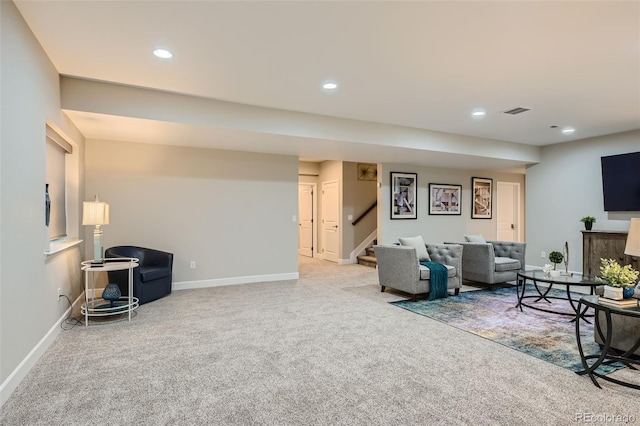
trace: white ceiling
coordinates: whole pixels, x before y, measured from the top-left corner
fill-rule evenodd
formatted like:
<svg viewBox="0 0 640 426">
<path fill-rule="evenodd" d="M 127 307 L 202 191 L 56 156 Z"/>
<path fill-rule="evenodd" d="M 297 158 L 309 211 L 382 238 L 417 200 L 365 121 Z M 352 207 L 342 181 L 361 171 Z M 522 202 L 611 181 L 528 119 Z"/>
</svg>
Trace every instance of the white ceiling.
<svg viewBox="0 0 640 426">
<path fill-rule="evenodd" d="M 640 1 L 530 1 L 327 2 L 213 1 L 51 1 L 15 0 L 16 5 L 60 74 L 250 105 L 410 127 L 532 145 L 546 145 L 631 130 L 640 128 Z M 141 136 L 130 124 L 118 126 L 119 117 L 106 118 L 80 111 L 68 113 L 87 138 L 138 140 Z M 316 148 L 306 152 L 297 147 L 295 155 L 329 158 L 336 153 Z M 159 60 L 150 53 L 159 46 L 174 52 L 172 60 Z M 272 135 L 241 137 L 250 151 L 250 139 L 259 144 L 274 140 Z M 320 89 L 322 81 L 333 78 L 340 86 L 333 94 Z M 514 117 L 501 112 L 517 106 L 532 110 Z M 484 108 L 488 114 L 482 119 L 471 119 L 473 108 Z M 571 137 L 559 132 L 566 125 L 577 130 Z M 202 140 L 202 129 L 193 128 L 194 140 Z M 220 136 L 234 137 L 228 130 Z"/>
</svg>

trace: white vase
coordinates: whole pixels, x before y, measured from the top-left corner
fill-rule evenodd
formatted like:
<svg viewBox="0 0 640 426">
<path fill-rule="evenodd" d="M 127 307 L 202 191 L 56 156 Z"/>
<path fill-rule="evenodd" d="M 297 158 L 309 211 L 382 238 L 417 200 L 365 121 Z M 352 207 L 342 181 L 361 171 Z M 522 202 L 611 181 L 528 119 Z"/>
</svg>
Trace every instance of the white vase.
<svg viewBox="0 0 640 426">
<path fill-rule="evenodd" d="M 556 278 L 560 276 L 561 272 L 562 271 L 556 270 L 551 270 L 549 273 L 551 277 Z"/>
</svg>

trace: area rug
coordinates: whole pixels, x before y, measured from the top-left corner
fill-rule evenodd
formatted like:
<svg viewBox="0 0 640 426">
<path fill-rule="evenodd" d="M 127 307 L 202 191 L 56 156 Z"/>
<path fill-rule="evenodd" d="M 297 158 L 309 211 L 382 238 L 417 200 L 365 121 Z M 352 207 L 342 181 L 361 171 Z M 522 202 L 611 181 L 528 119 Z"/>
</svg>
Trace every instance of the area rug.
<svg viewBox="0 0 640 426">
<path fill-rule="evenodd" d="M 483 290 L 463 292 L 458 295 L 432 301 L 420 300 L 413 302 L 409 300 L 390 303 L 407 310 L 436 320 L 562 367 L 577 371 L 583 370 L 580 358 L 575 333 L 575 323 L 571 321 L 571 317 L 538 311 L 525 307 L 516 309 L 517 299 L 515 286 L 491 290 Z M 580 325 L 582 346 L 586 354 L 599 353 L 598 345 L 593 338 L 593 325 L 583 321 Z M 609 366 L 603 366 L 598 370 L 602 375 L 623 367 L 622 363 Z M 566 305 L 566 311 L 571 313 L 570 302 L 554 300 L 554 309 L 558 309 L 558 304 Z M 566 297 L 566 292 L 553 289 L 549 295 Z"/>
</svg>

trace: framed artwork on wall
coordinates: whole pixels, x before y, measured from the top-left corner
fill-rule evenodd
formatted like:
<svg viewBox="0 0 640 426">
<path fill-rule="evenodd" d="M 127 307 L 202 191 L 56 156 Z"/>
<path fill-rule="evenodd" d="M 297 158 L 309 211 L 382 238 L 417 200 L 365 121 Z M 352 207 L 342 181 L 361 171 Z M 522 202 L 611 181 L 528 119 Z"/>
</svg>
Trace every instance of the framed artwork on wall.
<svg viewBox="0 0 640 426">
<path fill-rule="evenodd" d="M 391 219 L 417 219 L 416 200 L 417 174 L 411 173 L 391 172 Z"/>
<path fill-rule="evenodd" d="M 365 163 L 357 163 L 358 176 L 358 180 L 373 181 L 377 181 L 377 164 Z"/>
<path fill-rule="evenodd" d="M 461 215 L 461 196 L 462 186 L 460 185 L 429 183 L 429 215 Z"/>
<path fill-rule="evenodd" d="M 472 202 L 471 219 L 492 219 L 492 179 L 486 178 L 472 177 Z"/>
</svg>

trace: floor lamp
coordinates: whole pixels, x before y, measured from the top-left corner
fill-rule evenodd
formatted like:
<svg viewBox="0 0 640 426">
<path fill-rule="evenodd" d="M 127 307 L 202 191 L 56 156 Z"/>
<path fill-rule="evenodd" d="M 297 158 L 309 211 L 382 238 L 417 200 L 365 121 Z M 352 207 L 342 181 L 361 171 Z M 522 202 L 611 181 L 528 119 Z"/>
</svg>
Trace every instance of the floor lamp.
<svg viewBox="0 0 640 426">
<path fill-rule="evenodd" d="M 93 236 L 94 246 L 94 261 L 99 262 L 103 262 L 103 254 L 101 236 L 102 238 L 102 231 L 101 226 L 104 225 L 109 224 L 109 204 L 99 201 L 97 194 L 93 202 L 83 202 L 83 225 L 95 225 Z"/>
</svg>

